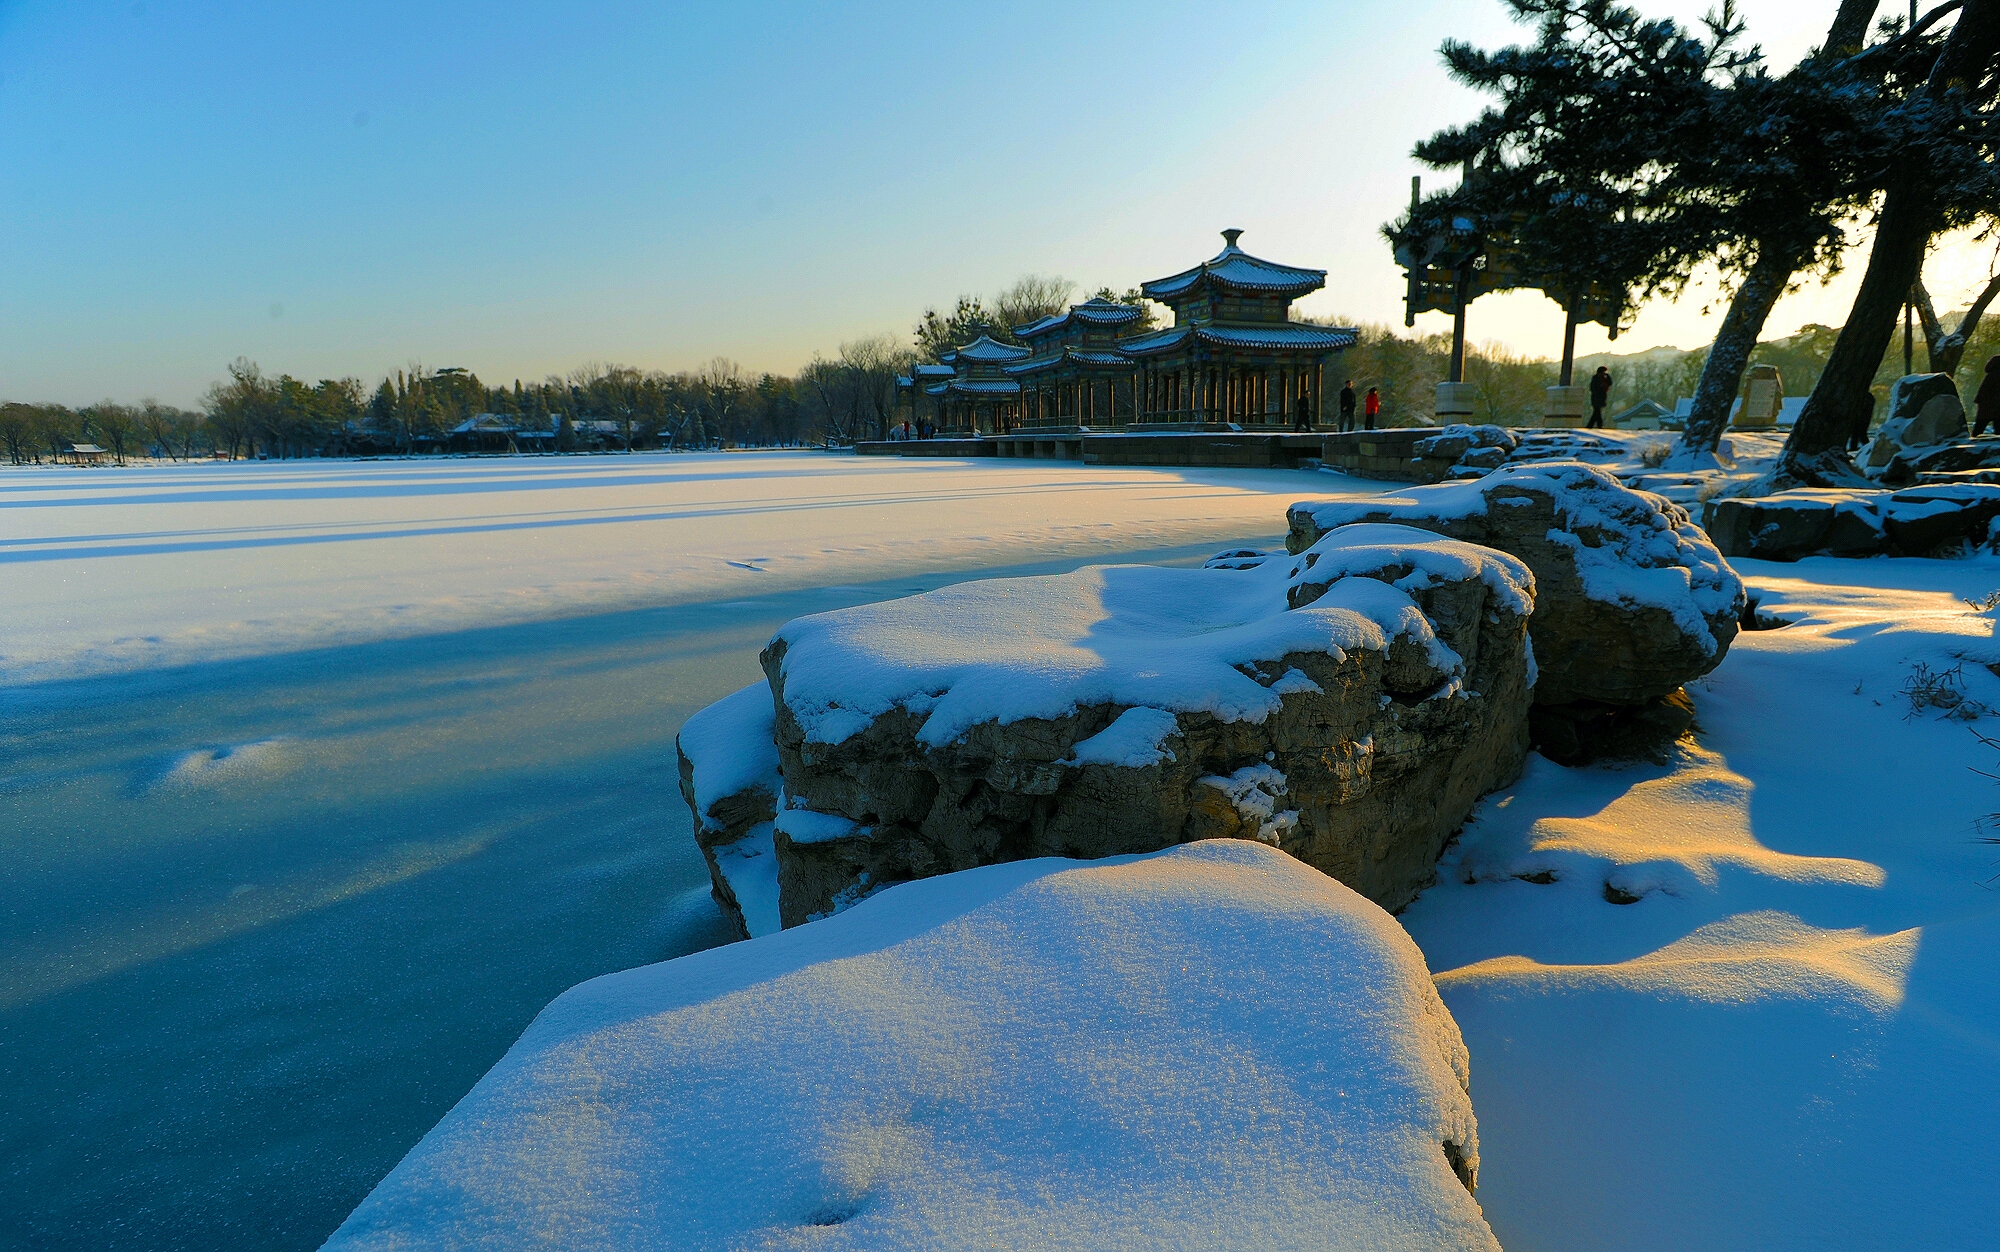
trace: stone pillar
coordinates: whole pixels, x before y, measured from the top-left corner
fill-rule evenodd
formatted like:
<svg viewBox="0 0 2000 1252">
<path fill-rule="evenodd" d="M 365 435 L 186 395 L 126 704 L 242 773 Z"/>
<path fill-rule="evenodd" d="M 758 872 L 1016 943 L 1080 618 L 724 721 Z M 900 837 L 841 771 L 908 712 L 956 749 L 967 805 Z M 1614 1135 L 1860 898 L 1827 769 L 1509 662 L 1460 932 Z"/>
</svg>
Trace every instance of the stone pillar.
<svg viewBox="0 0 2000 1252">
<path fill-rule="evenodd" d="M 1547 387 L 1543 426 L 1550 428 L 1578 428 L 1585 424 L 1589 408 L 1589 388 L 1585 386 L 1556 386 Z"/>
<path fill-rule="evenodd" d="M 1476 386 L 1461 382 L 1446 382 L 1438 385 L 1436 391 L 1436 418 L 1441 425 L 1470 422 L 1475 410 Z"/>
</svg>

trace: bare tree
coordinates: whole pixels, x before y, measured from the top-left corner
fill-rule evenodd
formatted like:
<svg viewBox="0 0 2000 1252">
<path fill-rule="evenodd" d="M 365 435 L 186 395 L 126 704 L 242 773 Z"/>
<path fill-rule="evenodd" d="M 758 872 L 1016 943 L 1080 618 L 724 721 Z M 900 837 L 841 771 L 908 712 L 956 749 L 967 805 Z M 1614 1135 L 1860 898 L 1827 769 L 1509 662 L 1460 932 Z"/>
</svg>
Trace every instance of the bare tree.
<svg viewBox="0 0 2000 1252">
<path fill-rule="evenodd" d="M 1019 279 L 993 301 L 993 313 L 999 328 L 1010 336 L 1014 329 L 1066 309 L 1076 289 L 1075 283 L 1061 277 L 1046 275 L 1028 275 Z"/>
</svg>

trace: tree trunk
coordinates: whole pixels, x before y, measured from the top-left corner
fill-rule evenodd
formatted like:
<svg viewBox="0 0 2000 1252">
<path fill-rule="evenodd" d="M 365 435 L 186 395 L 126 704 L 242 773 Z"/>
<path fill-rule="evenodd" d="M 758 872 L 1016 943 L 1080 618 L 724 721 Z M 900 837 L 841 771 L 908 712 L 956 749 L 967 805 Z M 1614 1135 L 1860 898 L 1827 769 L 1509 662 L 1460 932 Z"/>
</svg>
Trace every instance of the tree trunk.
<svg viewBox="0 0 2000 1252">
<path fill-rule="evenodd" d="M 1692 470 L 1711 460 L 1725 429 L 1746 367 L 1770 312 L 1790 282 L 1799 260 L 1792 252 L 1771 246 L 1760 248 L 1759 256 L 1733 299 L 1706 361 L 1683 436 L 1667 466 Z M 1819 56 L 1844 58 L 1862 47 L 1880 0 L 1841 0 Z"/>
<path fill-rule="evenodd" d="M 1828 360 L 1788 440 L 1780 460 L 1780 472 L 1811 481 L 1810 465 L 1827 455 L 1842 453 L 1854 435 L 1864 434 L 1875 404 L 1869 388 L 1893 337 L 1898 313 L 1914 282 L 1936 222 L 1934 201 L 1914 170 L 1888 190 L 1861 286 Z M 1803 476 L 1793 473 L 1794 467 L 1809 471 Z"/>
<path fill-rule="evenodd" d="M 1796 267 L 1792 256 L 1767 252 L 1755 263 L 1730 304 L 1723 323 L 1706 360 L 1680 444 L 1668 465 L 1674 468 L 1693 469 L 1713 453 L 1726 426 L 1749 358 L 1772 308 L 1788 284 Z"/>
<path fill-rule="evenodd" d="M 1928 242 L 1939 224 L 1935 194 L 1920 163 L 1921 148 L 1913 148 L 1896 180 L 1888 186 L 1863 282 L 1828 361 L 1781 454 L 1771 485 L 1832 485 L 1853 480 L 1854 472 L 1843 454 L 1850 439 L 1864 434 L 1874 408 L 1869 387 L 1893 336 L 1897 313 L 1918 279 Z M 1935 98 L 1982 74 L 2000 40 L 2000 0 L 1967 0 L 1918 98 Z"/>
</svg>

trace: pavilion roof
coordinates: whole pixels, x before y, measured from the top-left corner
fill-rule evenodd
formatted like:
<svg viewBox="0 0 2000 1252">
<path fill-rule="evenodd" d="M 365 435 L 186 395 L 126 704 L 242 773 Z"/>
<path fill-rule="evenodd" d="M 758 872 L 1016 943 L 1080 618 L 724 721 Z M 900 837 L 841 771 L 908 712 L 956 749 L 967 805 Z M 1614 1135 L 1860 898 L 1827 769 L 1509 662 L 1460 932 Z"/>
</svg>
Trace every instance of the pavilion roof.
<svg viewBox="0 0 2000 1252">
<path fill-rule="evenodd" d="M 921 363 L 913 366 L 913 376 L 917 378 L 948 378 L 953 376 L 956 371 L 950 364 L 929 364 Z"/>
<path fill-rule="evenodd" d="M 1267 325 L 1184 325 L 1121 341 L 1118 346 L 1119 353 L 1128 356 L 1154 355 L 1182 346 L 1189 338 L 1212 347 L 1258 350 L 1329 351 L 1353 347 L 1358 341 L 1358 329 L 1287 322 Z"/>
<path fill-rule="evenodd" d="M 956 349 L 954 359 L 975 362 L 1011 362 L 1027 357 L 1032 353 L 1029 348 L 1001 343 L 982 333 L 977 339 Z"/>
<path fill-rule="evenodd" d="M 1241 250 L 1235 242 L 1242 231 L 1232 229 L 1223 231 L 1226 247 L 1211 260 L 1175 275 L 1142 284 L 1141 290 L 1146 297 L 1167 301 L 1187 293 L 1204 280 L 1224 288 L 1261 294 L 1301 296 L 1324 286 L 1326 271 L 1285 265 L 1255 257 Z"/>
<path fill-rule="evenodd" d="M 1113 327 L 1126 325 L 1142 318 L 1143 312 L 1138 306 L 1119 303 L 1100 297 L 1094 297 L 1087 301 L 1070 307 L 1063 313 L 1051 314 L 1026 325 L 1015 328 L 1015 334 L 1024 340 L 1051 333 L 1074 321 L 1091 325 Z"/>
<path fill-rule="evenodd" d="M 1017 396 L 1020 392 L 1020 384 L 1010 379 L 999 380 L 979 379 L 957 379 L 944 385 L 947 392 L 979 396 Z"/>
<path fill-rule="evenodd" d="M 1046 371 L 1067 363 L 1098 366 L 1126 367 L 1131 363 L 1117 351 L 1080 349 L 1068 346 L 1062 352 L 1046 355 L 1003 367 L 1007 374 L 1019 377 Z"/>
</svg>

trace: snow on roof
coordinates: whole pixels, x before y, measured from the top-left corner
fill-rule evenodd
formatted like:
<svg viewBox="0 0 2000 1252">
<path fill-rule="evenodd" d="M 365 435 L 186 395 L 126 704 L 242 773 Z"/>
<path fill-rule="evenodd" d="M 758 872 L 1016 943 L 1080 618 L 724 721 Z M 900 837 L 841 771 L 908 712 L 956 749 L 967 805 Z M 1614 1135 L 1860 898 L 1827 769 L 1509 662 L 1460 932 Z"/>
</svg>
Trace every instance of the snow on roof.
<svg viewBox="0 0 2000 1252">
<path fill-rule="evenodd" d="M 1480 1158 L 1467 1050 L 1418 950 L 1393 917 L 1341 884 L 1275 850 L 1244 840 L 1216 840 L 1086 863 L 1039 858 L 899 884 L 821 923 L 594 979 L 560 996 L 332 1235 L 328 1250 L 658 1246 L 928 1249 L 998 1241 L 1013 1248 L 1308 1246 L 1499 1250 L 1492 1233 L 1446 1155 L 1455 1149 L 1471 1174 Z"/>
<path fill-rule="evenodd" d="M 913 597 L 797 618 L 781 628 L 785 705 L 810 742 L 840 743 L 896 706 L 925 718 L 916 739 L 940 747 L 982 722 L 1061 717 L 1083 706 L 1112 704 L 1207 712 L 1225 721 L 1261 722 L 1279 707 L 1279 696 L 1236 667 L 1301 651 L 1341 656 L 1347 648 L 1379 650 L 1400 635 L 1425 648 L 1447 672 L 1458 666 L 1406 592 L 1372 579 L 1344 578 L 1308 606 L 1288 611 L 1286 585 L 1295 562 L 1276 562 L 1251 570 L 1176 569 L 1145 566 L 1095 566 L 1056 576 L 966 582 Z M 1350 527 L 1329 549 L 1388 543 L 1405 560 L 1430 551 L 1455 564 L 1470 545 L 1402 527 Z"/>
<path fill-rule="evenodd" d="M 1352 347 L 1358 340 L 1358 330 L 1288 322 L 1265 325 L 1221 326 L 1212 324 L 1179 326 L 1119 341 L 1117 351 L 1128 356 L 1152 355 L 1174 349 L 1191 336 L 1211 346 L 1242 349 L 1283 349 L 1313 351 L 1330 351 Z"/>
<path fill-rule="evenodd" d="M 1136 321 L 1143 315 L 1139 306 L 1120 303 L 1100 297 L 1094 297 L 1087 301 L 1073 306 L 1063 313 L 1052 314 L 1015 329 L 1015 334 L 1024 339 L 1036 337 L 1050 333 L 1074 321 L 1104 326 L 1117 326 Z"/>
<path fill-rule="evenodd" d="M 92 443 L 74 443 L 69 446 L 74 454 L 103 454 L 107 450 Z"/>
<path fill-rule="evenodd" d="M 1042 372 L 1055 368 L 1066 363 L 1088 365 L 1123 367 L 1129 365 L 1129 361 L 1116 350 L 1096 351 L 1067 347 L 1062 352 L 1003 367 L 1008 374 L 1018 376 Z"/>
<path fill-rule="evenodd" d="M 956 359 L 976 362 L 989 361 L 1015 361 L 1030 355 L 1030 349 L 1014 345 L 1003 344 L 983 334 L 970 343 L 956 348 Z"/>
<path fill-rule="evenodd" d="M 1351 348 L 1358 340 L 1358 330 L 1354 328 L 1323 327 L 1295 322 L 1268 326 L 1233 326 L 1205 325 L 1194 328 L 1194 334 L 1201 341 L 1219 346 L 1251 348 L 1333 349 Z"/>
<path fill-rule="evenodd" d="M 944 390 L 950 392 L 982 396 L 1005 395 L 1009 396 L 1018 395 L 1020 391 L 1020 383 L 1010 380 L 956 379 L 944 385 Z"/>
<path fill-rule="evenodd" d="M 1142 284 L 1142 293 L 1148 298 L 1168 300 L 1188 292 L 1204 279 L 1222 287 L 1266 294 L 1302 295 L 1324 286 L 1326 271 L 1285 265 L 1252 256 L 1239 248 L 1235 242 L 1241 231 L 1224 230 L 1226 246 L 1217 256 L 1198 266 L 1175 275 Z"/>
</svg>

